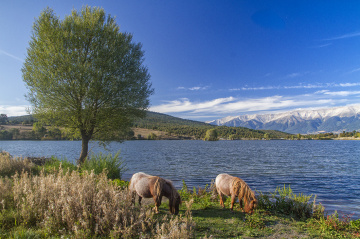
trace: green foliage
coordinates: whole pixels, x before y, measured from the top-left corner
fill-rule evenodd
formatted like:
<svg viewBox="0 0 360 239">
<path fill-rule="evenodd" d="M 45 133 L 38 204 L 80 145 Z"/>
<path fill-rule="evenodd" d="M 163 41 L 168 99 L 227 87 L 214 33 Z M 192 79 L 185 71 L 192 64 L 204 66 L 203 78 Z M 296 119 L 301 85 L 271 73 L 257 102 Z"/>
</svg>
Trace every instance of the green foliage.
<svg viewBox="0 0 360 239">
<path fill-rule="evenodd" d="M 350 215 L 344 215 L 340 220 L 338 213 L 336 212 L 333 214 L 325 217 L 323 216 L 318 218 L 314 218 L 308 221 L 307 226 L 311 228 L 316 230 L 315 233 L 319 234 L 324 238 L 360 238 L 360 219 L 356 220 L 351 220 Z"/>
<path fill-rule="evenodd" d="M 111 179 L 121 179 L 123 173 L 126 169 L 126 166 L 124 161 L 119 157 L 120 153 L 120 151 L 114 155 L 110 153 L 106 155 L 100 152 L 99 154 L 92 154 L 81 166 L 81 170 L 91 171 L 93 170 L 95 174 L 100 174 L 104 171 L 105 171 L 108 178 Z"/>
<path fill-rule="evenodd" d="M 0 140 L 11 140 L 13 138 L 13 134 L 11 132 L 4 130 L 0 130 Z"/>
<path fill-rule="evenodd" d="M 50 160 L 46 160 L 44 165 L 36 167 L 36 171 L 34 172 L 38 172 L 39 175 L 42 170 L 45 175 L 58 173 L 60 168 L 64 173 L 69 172 L 75 171 L 80 169 L 74 164 L 66 159 L 57 159 L 56 157 L 52 157 Z"/>
<path fill-rule="evenodd" d="M 22 69 L 23 79 L 29 90 L 27 98 L 32 105 L 32 110 L 35 116 L 48 124 L 73 129 L 78 129 L 83 140 L 81 156 L 79 162 L 83 162 L 88 152 L 88 142 L 95 137 L 101 140 L 116 140 L 119 132 L 129 129 L 134 118 L 145 116 L 145 111 L 149 105 L 149 96 L 154 92 L 149 82 L 150 76 L 147 69 L 143 64 L 144 53 L 141 49 L 141 44 L 133 42 L 131 34 L 121 33 L 119 27 L 114 18 L 106 14 L 102 8 L 85 6 L 79 11 L 74 10 L 62 20 L 49 8 L 45 9 L 34 23 L 32 35 L 24 65 Z"/>
<path fill-rule="evenodd" d="M 243 127 L 238 127 L 216 126 L 197 121 L 187 120 L 182 119 L 163 114 L 152 112 L 148 112 L 145 118 L 134 121 L 133 127 L 150 129 L 168 132 L 169 135 L 175 135 L 180 136 L 186 139 L 191 137 L 197 139 L 204 139 L 206 134 L 207 130 L 212 129 L 217 129 L 218 137 L 226 139 L 240 139 L 244 138 L 249 139 L 263 139 L 266 132 L 270 138 L 286 138 L 291 134 L 284 133 L 279 131 L 271 130 L 254 130 Z"/>
<path fill-rule="evenodd" d="M 261 192 L 260 191 L 258 198 L 258 205 L 259 209 L 268 210 L 274 212 L 288 215 L 292 216 L 296 218 L 303 219 L 310 218 L 312 215 L 314 203 L 309 202 L 313 195 L 307 196 L 301 193 L 297 195 L 293 193 L 290 186 L 287 188 L 284 184 L 283 188 L 278 187 L 273 194 L 272 192 L 270 196 Z"/>
<path fill-rule="evenodd" d="M 200 186 L 197 190 L 195 187 L 191 190 L 189 190 L 184 180 L 182 181 L 183 185 L 182 187 L 179 191 L 180 196 L 183 201 L 191 201 L 194 203 L 193 206 L 195 209 L 199 209 L 203 210 L 212 207 L 216 198 L 216 194 L 213 193 L 214 189 L 213 183 L 210 187 L 206 184 L 204 188 L 200 188 Z"/>
<path fill-rule="evenodd" d="M 9 123 L 7 122 L 9 121 L 8 118 L 6 114 L 0 114 L 0 125 L 3 124 Z"/>
<path fill-rule="evenodd" d="M 129 181 L 125 181 L 117 178 L 118 179 L 114 179 L 113 178 L 112 183 L 118 187 L 122 188 L 120 189 L 124 189 L 128 188 L 129 184 Z"/>
<path fill-rule="evenodd" d="M 218 139 L 218 133 L 216 129 L 209 129 L 208 131 L 207 129 L 204 139 L 206 141 L 217 141 Z"/>
<path fill-rule="evenodd" d="M 265 228 L 266 224 L 265 225 L 265 220 L 264 216 L 257 211 L 256 211 L 252 214 L 246 214 L 245 219 L 248 226 L 252 228 L 258 228 L 260 229 Z"/>
<path fill-rule="evenodd" d="M 154 133 L 150 133 L 147 138 L 149 140 L 156 140 L 157 139 L 157 135 Z"/>
<path fill-rule="evenodd" d="M 16 172 L 20 173 L 24 171 L 37 175 L 44 174 L 44 175 L 55 174 L 59 173 L 60 170 L 64 173 L 76 171 L 81 172 L 85 171 L 89 172 L 93 171 L 97 175 L 105 173 L 109 179 L 121 179 L 122 175 L 126 169 L 125 161 L 120 157 L 120 152 L 114 154 L 116 155 L 99 153 L 100 154 L 93 154 L 87 159 L 85 163 L 80 166 L 76 166 L 75 164 L 71 162 L 66 159 L 58 159 L 55 157 L 45 161 L 44 165 L 36 165 L 28 159 L 16 158 L 12 158 L 8 153 L 1 151 L 0 154 L 0 176 L 5 177 L 5 176 L 9 177 L 14 176 Z M 123 186 L 127 183 L 123 182 L 117 186 Z"/>
</svg>

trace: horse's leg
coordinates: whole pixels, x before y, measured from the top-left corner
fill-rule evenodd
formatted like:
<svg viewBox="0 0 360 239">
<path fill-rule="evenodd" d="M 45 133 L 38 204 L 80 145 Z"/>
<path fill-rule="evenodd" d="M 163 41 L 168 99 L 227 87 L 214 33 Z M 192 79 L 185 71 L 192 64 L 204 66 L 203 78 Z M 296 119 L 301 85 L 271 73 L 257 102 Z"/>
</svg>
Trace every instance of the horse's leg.
<svg viewBox="0 0 360 239">
<path fill-rule="evenodd" d="M 131 205 L 135 205 L 135 203 L 136 193 L 134 192 L 130 192 L 131 201 Z"/>
<path fill-rule="evenodd" d="M 220 205 L 224 208 L 225 208 L 224 201 L 224 194 L 221 193 L 219 194 L 220 198 Z"/>
<path fill-rule="evenodd" d="M 232 195 L 231 196 L 231 205 L 230 210 L 233 211 L 233 207 L 236 199 L 236 195 L 234 194 Z"/>
<path fill-rule="evenodd" d="M 158 199 L 156 196 L 153 196 L 153 197 L 155 204 L 155 213 L 159 213 L 159 206 L 161 205 L 162 197 L 161 195 Z"/>
<path fill-rule="evenodd" d="M 224 208 L 225 207 L 224 202 L 224 194 L 220 191 L 221 190 L 217 188 L 217 191 L 219 195 L 220 201 L 220 205 Z"/>
<path fill-rule="evenodd" d="M 138 200 L 139 206 L 141 206 L 141 202 L 142 198 L 140 195 Z"/>
<path fill-rule="evenodd" d="M 240 208 L 243 212 L 244 210 L 243 206 L 243 202 L 242 198 L 239 198 L 239 202 Z"/>
</svg>

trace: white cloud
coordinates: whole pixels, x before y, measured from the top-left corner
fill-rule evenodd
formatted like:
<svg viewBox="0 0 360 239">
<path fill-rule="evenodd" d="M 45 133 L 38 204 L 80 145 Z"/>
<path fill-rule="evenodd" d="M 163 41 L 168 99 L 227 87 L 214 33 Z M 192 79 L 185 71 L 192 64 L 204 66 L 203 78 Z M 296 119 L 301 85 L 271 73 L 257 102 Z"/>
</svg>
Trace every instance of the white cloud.
<svg viewBox="0 0 360 239">
<path fill-rule="evenodd" d="M 29 106 L 25 105 L 16 106 L 4 105 L 0 105 L 0 114 L 7 114 L 7 116 L 18 116 L 27 115 L 26 110 Z"/>
<path fill-rule="evenodd" d="M 301 107 L 308 107 L 321 106 L 335 104 L 336 100 L 314 95 L 303 95 L 291 97 L 287 97 L 275 95 L 275 96 L 266 97 L 251 99 L 242 99 L 231 97 L 215 99 L 210 101 L 200 102 L 193 102 L 186 98 L 178 100 L 170 101 L 164 104 L 152 107 L 149 110 L 162 113 L 179 113 L 188 115 L 184 118 L 190 118 L 195 117 L 199 118 L 205 115 L 221 118 L 222 117 L 232 115 L 237 115 L 246 113 L 277 110 L 290 109 Z"/>
<path fill-rule="evenodd" d="M 349 74 L 360 71 L 360 68 L 357 68 L 352 70 L 348 72 L 346 73 Z"/>
<path fill-rule="evenodd" d="M 285 78 L 293 78 L 298 77 L 302 75 L 301 73 L 292 73 L 287 75 L 286 74 Z"/>
<path fill-rule="evenodd" d="M 345 96 L 356 95 L 360 95 L 360 91 L 336 91 L 332 92 L 328 91 L 324 90 L 326 91 L 321 91 L 318 93 L 322 93 L 326 95 L 339 96 Z"/>
<path fill-rule="evenodd" d="M 199 111 L 216 107 L 219 105 L 224 104 L 224 103 L 233 101 L 235 99 L 232 97 L 228 97 L 226 98 L 221 98 L 209 101 L 201 102 L 191 102 L 188 98 L 184 98 L 177 100 L 167 102 L 167 103 L 156 106 L 151 107 L 150 110 L 152 111 L 164 113 L 184 112 L 193 111 Z"/>
<path fill-rule="evenodd" d="M 243 91 L 252 90 L 265 90 L 284 89 L 312 89 L 321 88 L 340 87 L 347 87 L 360 86 L 360 82 L 355 82 L 357 83 L 331 83 L 311 84 L 304 84 L 289 86 L 267 86 L 253 87 L 249 87 L 233 88 L 228 90 L 231 91 L 238 91 L 245 90 Z"/>
<path fill-rule="evenodd" d="M 328 44 L 324 44 L 313 47 L 314 48 L 322 48 L 327 47 L 333 44 L 331 43 L 326 43 Z"/>
<path fill-rule="evenodd" d="M 24 60 L 11 54 L 0 49 L 0 55 L 4 55 L 12 58 L 13 59 L 18 60 L 16 61 L 24 62 Z"/>
<path fill-rule="evenodd" d="M 176 89 L 181 90 L 188 90 L 192 91 L 205 90 L 209 88 L 209 86 L 202 87 L 198 86 L 186 88 L 187 87 L 181 87 L 183 86 L 179 87 Z"/>
<path fill-rule="evenodd" d="M 338 36 L 334 37 L 325 39 L 323 40 L 337 40 L 349 38 L 356 37 L 360 36 L 360 32 L 354 32 L 352 33 L 345 34 Z"/>
</svg>

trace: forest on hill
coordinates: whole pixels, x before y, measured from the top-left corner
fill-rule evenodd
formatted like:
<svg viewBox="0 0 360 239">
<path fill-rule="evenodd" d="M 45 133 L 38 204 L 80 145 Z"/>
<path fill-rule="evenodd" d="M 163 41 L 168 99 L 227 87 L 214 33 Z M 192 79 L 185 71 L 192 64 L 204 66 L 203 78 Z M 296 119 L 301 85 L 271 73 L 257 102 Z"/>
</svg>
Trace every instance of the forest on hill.
<svg viewBox="0 0 360 239">
<path fill-rule="evenodd" d="M 159 113 L 151 112 L 147 112 L 147 116 L 143 119 L 138 119 L 134 121 L 132 126 L 133 130 L 126 132 L 119 132 L 119 140 L 124 139 L 204 139 L 207 131 L 211 129 L 216 129 L 218 138 L 234 140 L 237 139 L 272 139 L 289 138 L 293 135 L 273 130 L 256 130 L 240 127 L 215 126 L 202 122 L 183 119 Z M 47 125 L 43 125 L 30 115 L 26 116 L 9 117 L 0 122 L 0 139 L 6 140 L 15 139 L 54 139 L 61 140 L 71 139 L 66 129 L 61 129 Z M 154 131 L 148 135 L 135 135 L 136 129 L 146 129 Z M 160 135 L 156 135 L 157 132 L 165 132 Z"/>
<path fill-rule="evenodd" d="M 238 127 L 216 126 L 212 125 L 202 122 L 182 119 L 164 114 L 152 112 L 147 112 L 147 116 L 143 119 L 139 119 L 134 122 L 133 127 L 138 128 L 143 128 L 162 131 L 166 132 L 170 135 L 187 136 L 193 137 L 196 139 L 204 139 L 206 132 L 210 129 L 217 129 L 218 137 L 224 139 L 259 139 L 266 138 L 271 139 L 290 138 L 291 134 L 273 130 L 256 130 L 250 129 L 243 127 Z"/>
</svg>

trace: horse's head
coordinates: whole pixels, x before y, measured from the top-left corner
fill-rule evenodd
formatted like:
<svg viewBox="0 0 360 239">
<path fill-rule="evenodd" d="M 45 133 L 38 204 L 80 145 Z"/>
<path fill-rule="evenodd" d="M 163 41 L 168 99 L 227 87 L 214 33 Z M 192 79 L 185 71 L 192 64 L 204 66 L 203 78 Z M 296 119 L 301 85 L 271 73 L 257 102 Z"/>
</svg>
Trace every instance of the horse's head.
<svg viewBox="0 0 360 239">
<path fill-rule="evenodd" d="M 250 200 L 245 206 L 244 209 L 245 213 L 247 213 L 252 214 L 257 205 L 257 199 L 253 198 L 255 199 Z"/>
<path fill-rule="evenodd" d="M 171 213 L 175 215 L 178 215 L 179 211 L 179 207 L 181 203 L 181 198 L 179 194 L 175 189 L 174 192 L 170 200 L 169 199 L 170 213 Z"/>
</svg>

